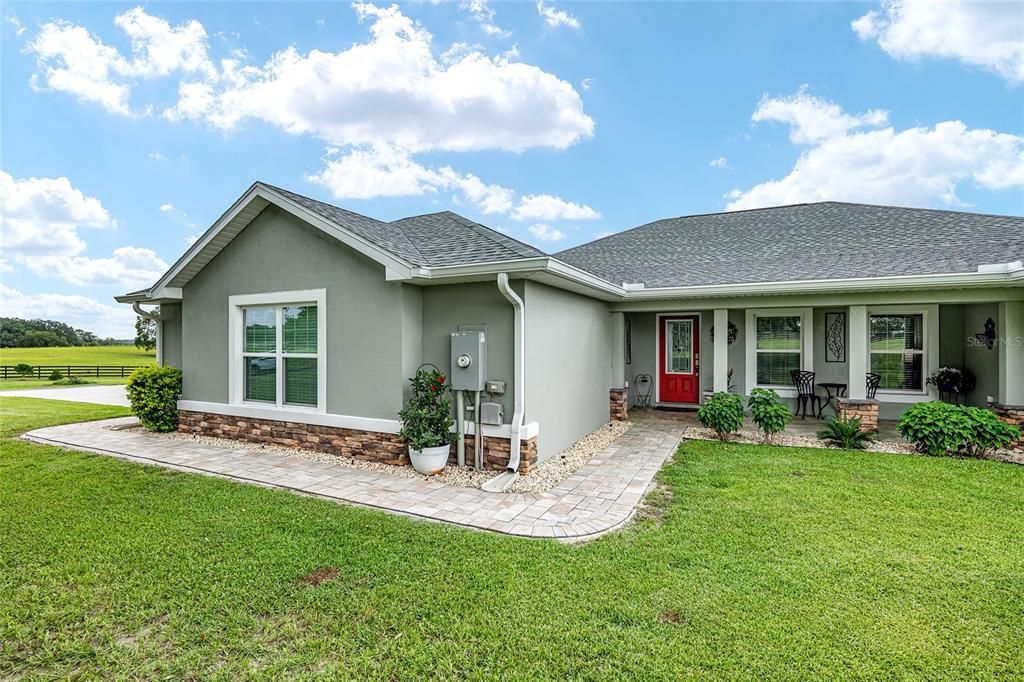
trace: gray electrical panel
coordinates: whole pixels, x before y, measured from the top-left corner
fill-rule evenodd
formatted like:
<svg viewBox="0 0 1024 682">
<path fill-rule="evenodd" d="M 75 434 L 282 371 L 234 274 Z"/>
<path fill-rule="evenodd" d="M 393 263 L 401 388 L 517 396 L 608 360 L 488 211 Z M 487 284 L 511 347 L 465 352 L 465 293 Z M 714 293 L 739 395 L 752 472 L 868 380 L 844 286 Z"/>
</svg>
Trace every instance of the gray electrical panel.
<svg viewBox="0 0 1024 682">
<path fill-rule="evenodd" d="M 485 387 L 487 369 L 486 364 L 486 338 L 484 332 L 475 331 L 471 332 L 455 332 L 451 334 L 451 358 L 450 385 L 453 390 L 483 391 Z"/>
<path fill-rule="evenodd" d="M 481 423 L 491 425 L 502 425 L 504 422 L 503 408 L 501 404 L 494 402 L 483 402 L 480 406 L 481 411 L 480 416 Z"/>
</svg>

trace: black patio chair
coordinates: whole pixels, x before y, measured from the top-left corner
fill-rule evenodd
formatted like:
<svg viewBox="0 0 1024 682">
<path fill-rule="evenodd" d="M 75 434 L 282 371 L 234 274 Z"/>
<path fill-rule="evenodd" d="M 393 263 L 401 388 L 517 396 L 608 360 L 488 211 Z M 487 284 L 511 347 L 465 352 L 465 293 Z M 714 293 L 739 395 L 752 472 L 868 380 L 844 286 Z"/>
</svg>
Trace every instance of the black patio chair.
<svg viewBox="0 0 1024 682">
<path fill-rule="evenodd" d="M 812 412 L 812 416 L 818 415 L 822 408 L 821 397 L 816 394 L 815 379 L 816 373 L 812 371 L 800 370 L 791 370 L 791 377 L 794 385 L 797 389 L 797 405 L 793 415 L 801 414 L 801 419 L 805 419 L 807 410 L 808 403 L 810 403 Z"/>
<path fill-rule="evenodd" d="M 866 397 L 869 399 L 874 399 L 876 395 L 877 390 L 880 386 L 881 376 L 875 373 L 866 373 Z"/>
</svg>

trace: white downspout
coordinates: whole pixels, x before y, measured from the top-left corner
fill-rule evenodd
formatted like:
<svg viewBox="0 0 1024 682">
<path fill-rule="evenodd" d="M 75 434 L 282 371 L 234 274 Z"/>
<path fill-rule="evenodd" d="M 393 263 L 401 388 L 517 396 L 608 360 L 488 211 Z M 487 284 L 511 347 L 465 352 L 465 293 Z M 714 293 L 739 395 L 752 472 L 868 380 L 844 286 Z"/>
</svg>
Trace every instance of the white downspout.
<svg viewBox="0 0 1024 682">
<path fill-rule="evenodd" d="M 132 302 L 133 309 L 138 315 L 154 321 L 156 324 L 156 364 L 161 366 L 163 365 L 162 348 L 162 324 L 159 315 L 152 311 L 148 312 L 142 309 L 138 302 Z"/>
<path fill-rule="evenodd" d="M 525 343 L 524 302 L 510 286 L 507 273 L 498 273 L 497 278 L 498 289 L 513 306 L 514 310 L 514 413 L 512 419 L 510 431 L 510 456 L 507 469 L 511 472 L 518 472 L 520 460 L 520 435 L 524 414 L 525 374 Z"/>
</svg>

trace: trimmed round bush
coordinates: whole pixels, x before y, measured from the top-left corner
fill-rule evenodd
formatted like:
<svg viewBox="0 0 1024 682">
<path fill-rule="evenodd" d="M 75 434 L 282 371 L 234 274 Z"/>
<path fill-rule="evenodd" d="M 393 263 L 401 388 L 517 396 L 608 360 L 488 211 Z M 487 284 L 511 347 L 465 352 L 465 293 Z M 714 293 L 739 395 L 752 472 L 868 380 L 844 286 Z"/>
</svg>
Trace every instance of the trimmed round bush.
<svg viewBox="0 0 1024 682">
<path fill-rule="evenodd" d="M 725 392 L 716 392 L 698 410 L 697 415 L 700 422 L 703 426 L 713 429 L 720 440 L 726 441 L 731 434 L 738 432 L 743 423 L 743 400 L 741 396 Z"/>
<path fill-rule="evenodd" d="M 983 456 L 998 448 L 1010 445 L 1020 434 L 1019 429 L 1002 421 L 991 411 L 983 408 L 954 405 L 942 402 L 932 401 L 917 404 L 905 411 L 897 424 L 897 430 L 921 452 L 932 456 Z"/>
<path fill-rule="evenodd" d="M 15 373 L 19 374 L 19 375 L 24 377 L 28 376 L 32 374 L 34 369 L 30 364 L 24 363 L 18 363 L 14 368 Z"/>
<path fill-rule="evenodd" d="M 178 423 L 177 401 L 181 394 L 182 378 L 181 371 L 176 367 L 150 365 L 136 369 L 129 378 L 127 386 L 127 393 L 133 414 L 137 416 L 144 427 L 153 431 L 168 432 L 176 430 Z"/>
<path fill-rule="evenodd" d="M 752 420 L 762 432 L 765 441 L 769 441 L 778 434 L 782 433 L 791 420 L 792 415 L 789 409 L 781 400 L 776 392 L 770 389 L 755 388 L 751 392 L 748 402 Z"/>
<path fill-rule="evenodd" d="M 59 370 L 55 370 L 50 373 L 48 380 L 51 381 L 58 381 L 63 379 L 63 374 Z"/>
</svg>

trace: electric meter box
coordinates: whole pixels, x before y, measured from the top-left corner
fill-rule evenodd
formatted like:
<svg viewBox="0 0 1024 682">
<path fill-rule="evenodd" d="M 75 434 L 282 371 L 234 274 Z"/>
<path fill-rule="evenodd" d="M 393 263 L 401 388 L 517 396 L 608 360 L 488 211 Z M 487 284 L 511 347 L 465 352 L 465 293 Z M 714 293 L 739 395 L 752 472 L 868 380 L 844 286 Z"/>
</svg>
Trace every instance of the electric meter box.
<svg viewBox="0 0 1024 682">
<path fill-rule="evenodd" d="M 451 337 L 451 360 L 450 385 L 452 390 L 484 391 L 486 381 L 486 340 L 484 332 L 473 331 L 469 332 L 452 332 Z"/>
</svg>

